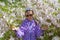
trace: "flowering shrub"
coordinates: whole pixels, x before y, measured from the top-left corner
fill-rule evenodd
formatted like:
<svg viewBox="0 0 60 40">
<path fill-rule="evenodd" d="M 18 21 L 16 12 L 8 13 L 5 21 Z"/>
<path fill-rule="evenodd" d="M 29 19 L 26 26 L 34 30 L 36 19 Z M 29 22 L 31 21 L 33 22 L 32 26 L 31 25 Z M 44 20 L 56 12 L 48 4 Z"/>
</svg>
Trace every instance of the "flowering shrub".
<svg viewBox="0 0 60 40">
<path fill-rule="evenodd" d="M 24 17 L 25 8 L 27 7 L 31 7 L 34 11 L 35 15 L 34 16 L 40 23 L 41 27 L 45 27 L 46 24 L 48 26 L 48 30 L 45 30 L 44 35 L 44 36 L 39 38 L 42 40 L 54 40 L 52 39 L 56 36 L 60 37 L 60 0 L 5 0 L 7 1 L 3 0 L 0 0 L 0 35 L 1 33 L 0 38 L 2 40 L 2 39 L 5 40 L 5 39 L 8 40 L 12 38 L 9 36 L 13 35 L 12 36 L 15 34 L 11 31 L 13 30 L 10 30 L 10 27 L 13 27 L 11 25 L 18 27 L 21 23 L 23 19 L 24 21 L 25 15 Z M 11 34 L 11 32 L 12 32 L 12 33 Z"/>
</svg>

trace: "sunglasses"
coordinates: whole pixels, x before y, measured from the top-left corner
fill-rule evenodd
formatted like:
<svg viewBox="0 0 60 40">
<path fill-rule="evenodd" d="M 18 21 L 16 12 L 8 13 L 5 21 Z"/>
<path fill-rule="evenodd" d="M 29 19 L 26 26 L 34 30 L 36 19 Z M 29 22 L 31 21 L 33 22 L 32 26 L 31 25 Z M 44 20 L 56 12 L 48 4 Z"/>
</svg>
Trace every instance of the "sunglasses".
<svg viewBox="0 0 60 40">
<path fill-rule="evenodd" d="M 33 14 L 28 14 L 30 15 L 26 15 L 26 17 L 33 16 Z"/>
</svg>

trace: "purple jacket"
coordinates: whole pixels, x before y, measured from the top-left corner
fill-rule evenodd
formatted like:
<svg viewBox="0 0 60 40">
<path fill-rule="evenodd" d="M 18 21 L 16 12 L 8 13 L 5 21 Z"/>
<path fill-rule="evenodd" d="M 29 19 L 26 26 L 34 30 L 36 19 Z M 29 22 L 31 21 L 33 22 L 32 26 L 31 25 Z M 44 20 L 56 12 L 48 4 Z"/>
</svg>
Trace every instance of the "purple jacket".
<svg viewBox="0 0 60 40">
<path fill-rule="evenodd" d="M 20 38 L 22 38 L 22 40 L 36 40 L 36 38 L 38 38 L 42 35 L 43 31 L 42 29 L 41 31 L 39 24 L 35 24 L 37 23 L 33 20 L 31 21 L 27 19 L 25 19 L 22 23 L 19 29 L 17 30 L 16 31 L 16 35 Z"/>
</svg>

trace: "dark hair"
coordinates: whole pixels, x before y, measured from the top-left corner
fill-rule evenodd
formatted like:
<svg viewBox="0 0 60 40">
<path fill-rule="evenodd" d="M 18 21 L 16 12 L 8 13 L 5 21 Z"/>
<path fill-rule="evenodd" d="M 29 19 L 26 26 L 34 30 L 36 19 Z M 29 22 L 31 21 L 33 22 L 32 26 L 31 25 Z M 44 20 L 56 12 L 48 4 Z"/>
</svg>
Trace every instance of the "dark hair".
<svg viewBox="0 0 60 40">
<path fill-rule="evenodd" d="M 25 12 L 25 16 L 28 11 L 32 11 L 33 15 L 34 14 L 33 10 L 26 10 Z"/>
</svg>

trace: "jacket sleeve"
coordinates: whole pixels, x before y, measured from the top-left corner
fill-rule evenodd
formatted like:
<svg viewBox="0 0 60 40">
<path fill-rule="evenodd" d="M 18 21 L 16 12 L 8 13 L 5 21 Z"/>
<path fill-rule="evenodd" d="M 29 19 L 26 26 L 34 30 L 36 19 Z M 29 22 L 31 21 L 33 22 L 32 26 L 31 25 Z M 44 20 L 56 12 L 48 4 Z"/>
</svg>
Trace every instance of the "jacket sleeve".
<svg viewBox="0 0 60 40">
<path fill-rule="evenodd" d="M 24 29 L 25 24 L 23 22 L 17 31 L 16 29 L 16 34 L 18 38 L 22 38 L 23 35 L 24 37 L 24 31 L 25 27 Z"/>
<path fill-rule="evenodd" d="M 41 29 L 39 25 L 36 25 L 36 37 L 38 38 L 43 35 L 44 31 L 44 30 Z"/>
</svg>

